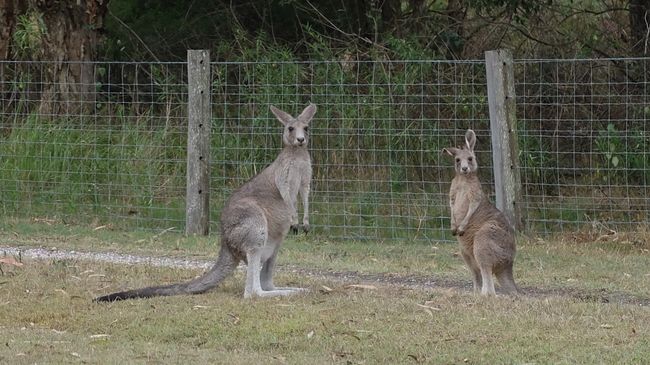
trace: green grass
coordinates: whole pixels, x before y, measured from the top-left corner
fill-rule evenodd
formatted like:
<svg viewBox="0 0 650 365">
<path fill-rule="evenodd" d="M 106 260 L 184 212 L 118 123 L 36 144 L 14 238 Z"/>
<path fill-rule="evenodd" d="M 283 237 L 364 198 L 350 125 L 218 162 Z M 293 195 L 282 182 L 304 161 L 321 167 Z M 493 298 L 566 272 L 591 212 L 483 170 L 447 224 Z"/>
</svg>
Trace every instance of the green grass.
<svg viewBox="0 0 650 365">
<path fill-rule="evenodd" d="M 0 147 L 0 178 L 4 183 L 0 191 L 1 207 L 6 216 L 65 216 L 86 223 L 97 220 L 114 218 L 120 216 L 133 218 L 124 220 L 125 226 L 148 225 L 153 226 L 162 220 L 178 220 L 183 218 L 183 204 L 174 188 L 184 181 L 185 165 L 179 160 L 184 153 L 184 134 L 172 127 L 150 128 L 147 123 L 137 124 L 131 123 L 127 117 L 117 117 L 116 125 L 108 127 L 96 126 L 103 122 L 105 117 L 100 116 L 93 126 L 84 125 L 87 121 L 61 119 L 56 121 L 45 120 L 33 114 L 24 121 L 8 125 L 9 132 Z"/>
<path fill-rule="evenodd" d="M 354 289 L 348 283 L 363 283 L 354 273 L 381 275 L 385 277 L 436 277 L 468 284 L 470 276 L 458 256 L 455 243 L 331 242 L 302 236 L 288 240 L 281 251 L 277 284 L 310 287 L 309 295 L 263 300 L 243 300 L 243 272 L 239 271 L 214 292 L 202 295 L 127 301 L 101 305 L 90 302 L 93 297 L 113 290 L 180 281 L 198 275 L 201 271 L 107 264 L 72 260 L 25 261 L 21 268 L 3 264 L 0 279 L 0 338 L 0 362 L 15 363 L 306 363 L 326 364 L 397 363 L 643 363 L 650 355 L 650 307 L 637 305 L 650 297 L 647 245 L 620 237 L 615 241 L 578 242 L 574 240 L 520 241 L 515 273 L 519 284 L 533 296 L 483 298 L 464 290 L 445 286 L 421 289 L 370 282 L 376 289 Z M 0 225 L 0 245 L 55 247 L 68 250 L 101 251 L 211 259 L 218 248 L 217 238 L 184 237 L 175 233 L 125 232 L 103 228 L 29 222 L 13 220 Z M 304 276 L 291 268 L 352 273 L 347 283 L 330 276 Z M 594 293 L 614 293 L 622 302 L 601 303 Z"/>
<path fill-rule="evenodd" d="M 622 291 L 638 297 L 650 297 L 650 272 L 647 264 L 650 254 L 647 242 L 648 233 L 641 230 L 634 234 L 597 237 L 592 235 L 584 237 L 560 236 L 549 240 L 519 239 L 515 270 L 515 275 L 520 286 L 553 289 L 577 288 L 618 292 Z M 403 276 L 412 275 L 423 277 L 432 276 L 470 282 L 468 272 L 458 254 L 457 243 L 430 241 L 332 241 L 310 236 L 288 236 L 279 255 L 279 264 L 322 270 L 350 271 L 366 274 L 390 273 Z M 176 232 L 124 231 L 113 229 L 109 226 L 91 226 L 67 225 L 52 221 L 47 223 L 13 219 L 0 223 L 0 246 L 53 247 L 70 250 L 106 251 L 158 256 L 189 257 L 213 261 L 218 251 L 219 241 L 217 234 L 206 237 L 187 237 Z"/>
<path fill-rule="evenodd" d="M 438 290 L 411 290 L 381 286 L 375 290 L 357 290 L 332 281 L 307 279 L 290 274 L 279 274 L 278 281 L 311 286 L 312 293 L 297 297 L 265 300 L 244 300 L 241 295 L 242 273 L 227 280 L 219 290 L 205 295 L 139 300 L 101 305 L 91 303 L 89 299 L 117 281 L 122 285 L 143 285 L 155 277 L 159 282 L 191 278 L 196 272 L 178 270 L 115 266 L 71 261 L 29 262 L 2 278 L 0 316 L 4 320 L 0 332 L 5 340 L 0 353 L 0 361 L 18 364 L 43 362 L 126 363 L 354 363 L 640 363 L 647 358 L 650 333 L 650 310 L 628 305 L 600 304 L 555 297 L 544 299 L 480 298 L 465 292 Z M 327 294 L 317 290 L 322 284 L 335 289 Z"/>
</svg>

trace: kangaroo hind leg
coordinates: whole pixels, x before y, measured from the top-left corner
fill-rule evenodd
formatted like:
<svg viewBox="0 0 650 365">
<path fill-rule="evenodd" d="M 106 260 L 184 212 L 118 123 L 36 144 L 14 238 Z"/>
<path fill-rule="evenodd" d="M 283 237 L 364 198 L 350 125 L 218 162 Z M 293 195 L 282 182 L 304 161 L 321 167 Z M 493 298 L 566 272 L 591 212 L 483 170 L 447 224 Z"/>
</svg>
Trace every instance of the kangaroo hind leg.
<svg viewBox="0 0 650 365">
<path fill-rule="evenodd" d="M 271 288 L 272 282 L 267 278 L 269 277 L 268 273 L 264 275 L 264 286 L 267 288 L 262 288 L 262 279 L 263 265 L 262 263 L 264 255 L 264 250 L 260 248 L 257 248 L 247 251 L 247 260 L 248 262 L 246 278 L 246 284 L 244 296 L 246 298 L 259 297 L 270 297 L 291 295 L 296 293 L 297 291 L 293 289 L 275 288 Z"/>
<path fill-rule="evenodd" d="M 515 294 L 519 293 L 519 289 L 515 283 L 513 276 L 512 263 L 511 264 L 498 273 L 496 275 L 498 281 L 502 290 L 507 294 Z"/>
<path fill-rule="evenodd" d="M 275 271 L 275 267 L 279 245 L 279 244 L 271 246 L 275 248 L 272 254 L 267 260 L 263 262 L 261 269 L 260 276 L 260 281 L 262 290 L 267 291 L 290 291 L 294 293 L 303 291 L 307 291 L 307 289 L 294 287 L 276 287 L 273 282 L 273 275 Z"/>
<path fill-rule="evenodd" d="M 248 239 L 250 240 L 246 246 L 247 267 L 246 278 L 246 284 L 244 294 L 244 298 L 284 296 L 296 293 L 302 289 L 296 288 L 277 288 L 273 285 L 273 281 L 272 277 L 275 266 L 275 262 L 279 245 L 269 245 L 268 237 L 264 229 L 264 234 L 256 233 L 249 235 Z"/>
</svg>

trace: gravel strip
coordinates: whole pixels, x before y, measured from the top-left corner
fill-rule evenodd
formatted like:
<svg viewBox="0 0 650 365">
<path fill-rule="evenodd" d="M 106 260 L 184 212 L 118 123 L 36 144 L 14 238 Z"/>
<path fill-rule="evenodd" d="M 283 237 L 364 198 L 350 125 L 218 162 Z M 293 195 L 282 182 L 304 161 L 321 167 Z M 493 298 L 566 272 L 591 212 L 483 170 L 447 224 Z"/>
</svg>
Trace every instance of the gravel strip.
<svg viewBox="0 0 650 365">
<path fill-rule="evenodd" d="M 56 249 L 34 248 L 20 248 L 16 247 L 0 246 L 0 252 L 5 256 L 21 256 L 25 258 L 43 260 L 50 259 L 56 259 L 61 260 L 68 259 L 94 261 L 117 264 L 138 265 L 146 265 L 158 267 L 163 267 L 187 269 L 206 269 L 211 267 L 213 262 L 201 260 L 192 260 L 162 257 L 151 257 L 105 252 L 93 252 L 65 251 Z"/>
</svg>

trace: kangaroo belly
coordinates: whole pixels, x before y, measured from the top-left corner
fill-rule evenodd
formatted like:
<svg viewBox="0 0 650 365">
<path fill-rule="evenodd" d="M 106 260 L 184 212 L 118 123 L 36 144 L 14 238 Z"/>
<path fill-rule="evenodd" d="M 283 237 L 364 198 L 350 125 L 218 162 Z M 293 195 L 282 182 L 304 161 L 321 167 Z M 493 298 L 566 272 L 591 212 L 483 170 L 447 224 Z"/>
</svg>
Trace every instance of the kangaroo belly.
<svg viewBox="0 0 650 365">
<path fill-rule="evenodd" d="M 467 215 L 471 201 L 470 197 L 466 194 L 458 194 L 454 204 L 452 208 L 452 213 L 456 222 L 460 223 Z"/>
</svg>

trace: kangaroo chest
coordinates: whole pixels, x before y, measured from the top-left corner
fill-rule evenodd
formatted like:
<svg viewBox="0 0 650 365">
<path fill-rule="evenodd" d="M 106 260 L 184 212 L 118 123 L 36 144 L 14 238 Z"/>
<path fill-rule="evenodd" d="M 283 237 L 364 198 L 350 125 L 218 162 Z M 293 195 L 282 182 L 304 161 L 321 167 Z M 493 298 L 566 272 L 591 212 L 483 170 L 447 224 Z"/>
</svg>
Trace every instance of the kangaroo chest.
<svg viewBox="0 0 650 365">
<path fill-rule="evenodd" d="M 295 199 L 299 191 L 301 184 L 308 182 L 311 178 L 311 165 L 310 161 L 298 160 L 294 160 L 283 165 L 279 172 L 279 178 L 277 181 L 281 190 L 286 189 L 291 197 Z"/>
<path fill-rule="evenodd" d="M 462 220 L 466 215 L 471 201 L 479 202 L 483 199 L 483 195 L 480 184 L 469 181 L 462 181 L 456 178 L 455 178 L 452 184 L 450 196 L 453 202 L 452 209 L 452 213 L 457 221 Z"/>
</svg>

